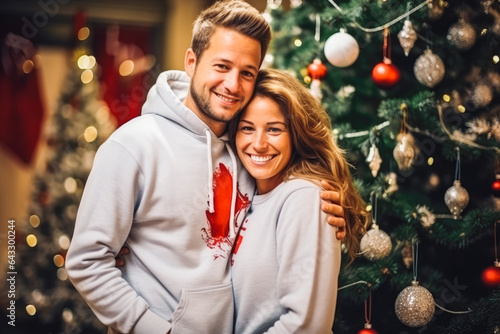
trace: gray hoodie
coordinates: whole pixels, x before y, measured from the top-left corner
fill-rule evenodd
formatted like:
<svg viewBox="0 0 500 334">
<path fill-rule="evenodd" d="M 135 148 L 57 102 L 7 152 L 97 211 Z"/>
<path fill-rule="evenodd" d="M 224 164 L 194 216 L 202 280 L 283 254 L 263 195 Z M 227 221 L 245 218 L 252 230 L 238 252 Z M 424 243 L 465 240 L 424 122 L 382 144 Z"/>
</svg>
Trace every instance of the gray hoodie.
<svg viewBox="0 0 500 334">
<path fill-rule="evenodd" d="M 143 108 L 143 114 L 120 127 L 98 150 L 80 205 L 71 245 L 67 255 L 66 266 L 70 279 L 101 321 L 110 328 L 110 332 L 131 333 L 164 334 L 169 330 L 173 333 L 231 333 L 233 321 L 233 302 L 229 264 L 230 254 L 236 234 L 254 193 L 254 183 L 229 147 L 224 136 L 219 138 L 189 109 L 182 102 L 187 94 L 189 79 L 183 71 L 168 71 L 161 74 L 149 93 Z M 126 258 L 126 266 L 120 270 L 115 267 L 115 257 L 123 245 L 129 246 L 130 253 Z"/>
</svg>

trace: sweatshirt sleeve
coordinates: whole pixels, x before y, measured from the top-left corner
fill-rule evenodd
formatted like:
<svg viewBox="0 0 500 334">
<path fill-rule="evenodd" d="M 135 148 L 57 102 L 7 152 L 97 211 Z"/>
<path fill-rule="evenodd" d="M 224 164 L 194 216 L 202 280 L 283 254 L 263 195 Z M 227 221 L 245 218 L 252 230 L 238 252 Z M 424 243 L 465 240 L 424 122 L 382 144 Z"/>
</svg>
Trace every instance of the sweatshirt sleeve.
<svg viewBox="0 0 500 334">
<path fill-rule="evenodd" d="M 143 178 L 140 168 L 135 160 L 123 146 L 109 139 L 99 149 L 95 158 L 93 167 L 86 184 L 78 212 L 73 236 L 66 260 L 66 269 L 71 281 L 102 323 L 121 333 L 167 333 L 172 325 L 150 310 L 148 305 L 122 277 L 120 270 L 115 267 L 115 257 L 125 242 L 132 226 L 135 207 L 140 200 Z"/>
<path fill-rule="evenodd" d="M 287 198 L 280 213 L 277 229 L 277 251 L 279 266 L 277 285 L 279 302 L 287 312 L 281 316 L 277 322 L 265 333 L 331 333 L 336 304 L 338 277 L 340 266 L 340 243 L 335 236 L 335 231 L 326 221 L 326 216 L 320 209 L 320 200 L 319 189 L 314 187 L 307 187 L 295 191 Z"/>
</svg>

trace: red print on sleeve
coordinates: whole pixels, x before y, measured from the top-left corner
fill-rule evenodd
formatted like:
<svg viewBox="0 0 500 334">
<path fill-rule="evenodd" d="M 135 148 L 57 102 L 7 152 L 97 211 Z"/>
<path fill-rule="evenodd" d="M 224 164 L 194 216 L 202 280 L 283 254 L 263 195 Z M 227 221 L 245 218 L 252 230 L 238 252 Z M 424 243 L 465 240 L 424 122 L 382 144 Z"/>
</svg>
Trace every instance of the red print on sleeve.
<svg viewBox="0 0 500 334">
<path fill-rule="evenodd" d="M 202 229 L 202 236 L 209 248 L 214 249 L 215 253 L 214 255 L 215 259 L 219 257 L 225 258 L 231 250 L 233 241 L 229 239 L 229 224 L 232 223 L 237 229 L 238 225 L 237 220 L 240 213 L 245 211 L 250 206 L 250 201 L 247 195 L 242 195 L 237 184 L 237 194 L 234 221 L 230 223 L 232 188 L 232 183 L 233 177 L 228 169 L 224 164 L 220 163 L 214 172 L 212 188 L 213 187 L 214 212 L 212 213 L 206 210 L 207 223 L 208 227 Z"/>
</svg>

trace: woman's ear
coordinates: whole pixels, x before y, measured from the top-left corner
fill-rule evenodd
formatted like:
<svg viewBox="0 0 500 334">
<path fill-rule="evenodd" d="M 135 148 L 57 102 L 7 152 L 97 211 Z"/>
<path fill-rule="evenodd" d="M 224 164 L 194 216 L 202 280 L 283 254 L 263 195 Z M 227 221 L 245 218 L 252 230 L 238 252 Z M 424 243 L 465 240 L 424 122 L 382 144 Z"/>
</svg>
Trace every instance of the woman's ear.
<svg viewBox="0 0 500 334">
<path fill-rule="evenodd" d="M 185 58 L 185 64 L 184 62 L 185 70 L 186 74 L 190 77 L 192 77 L 194 73 L 196 65 L 196 56 L 192 48 L 190 48 L 186 51 Z"/>
</svg>

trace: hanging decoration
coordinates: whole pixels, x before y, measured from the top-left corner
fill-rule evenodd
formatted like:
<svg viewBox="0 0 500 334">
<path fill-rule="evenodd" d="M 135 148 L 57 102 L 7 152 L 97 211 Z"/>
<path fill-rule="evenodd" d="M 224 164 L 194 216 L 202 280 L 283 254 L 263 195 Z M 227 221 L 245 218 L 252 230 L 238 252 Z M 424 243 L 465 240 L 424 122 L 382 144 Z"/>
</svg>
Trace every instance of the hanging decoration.
<svg viewBox="0 0 500 334">
<path fill-rule="evenodd" d="M 368 290 L 368 297 L 365 301 L 365 321 L 364 328 L 359 331 L 358 330 L 358 334 L 377 334 L 379 333 L 372 328 L 371 319 L 372 303 L 372 299 L 371 284 L 367 282 Z"/>
<path fill-rule="evenodd" d="M 324 49 L 324 53 L 327 60 L 334 66 L 343 68 L 352 65 L 357 59 L 359 55 L 359 46 L 356 40 L 349 34 L 344 30 L 344 29 L 340 29 L 340 32 L 334 34 L 328 38 L 325 44 Z"/>
<path fill-rule="evenodd" d="M 407 105 L 403 103 L 401 106 L 403 117 L 401 124 L 401 130 L 397 138 L 397 143 L 393 151 L 393 155 L 398 167 L 402 171 L 406 171 L 410 170 L 414 162 L 417 155 L 414 145 L 414 140 L 411 134 L 407 133 Z"/>
<path fill-rule="evenodd" d="M 495 260 L 493 265 L 485 269 L 482 273 L 482 283 L 491 288 L 494 288 L 500 285 L 500 262 L 498 256 L 497 230 L 497 227 L 500 223 L 500 221 L 495 223 L 494 228 L 494 242 Z"/>
<path fill-rule="evenodd" d="M 376 177 L 380 168 L 382 161 L 379 151 L 376 145 L 375 146 L 374 142 L 370 148 L 369 153 L 366 159 L 366 162 L 368 162 L 373 177 Z"/>
<path fill-rule="evenodd" d="M 395 192 L 399 190 L 399 188 L 397 182 L 397 174 L 394 172 L 390 172 L 390 173 L 386 175 L 385 180 L 388 185 L 388 186 L 385 191 L 384 194 L 386 196 L 392 195 Z"/>
<path fill-rule="evenodd" d="M 478 107 L 484 107 L 488 105 L 489 105 L 493 98 L 493 93 L 491 88 L 487 85 L 483 83 L 478 83 L 473 89 L 471 95 L 471 99 L 475 106 Z"/>
<path fill-rule="evenodd" d="M 416 60 L 414 64 L 414 74 L 417 80 L 422 84 L 430 88 L 432 88 L 442 81 L 445 73 L 445 66 L 443 62 L 439 56 L 433 53 L 430 49 L 426 49 L 423 54 L 419 56 Z"/>
<path fill-rule="evenodd" d="M 476 38 L 476 33 L 472 25 L 468 24 L 462 17 L 456 24 L 452 25 L 449 29 L 446 37 L 449 42 L 453 45 L 462 50 L 467 50 L 471 48 L 475 44 Z"/>
<path fill-rule="evenodd" d="M 404 25 L 401 31 L 397 35 L 402 48 L 403 48 L 406 57 L 407 56 L 408 56 L 416 41 L 418 37 L 416 32 L 413 27 L 412 22 L 408 19 L 404 20 Z"/>
<path fill-rule="evenodd" d="M 321 60 L 317 58 L 308 67 L 308 72 L 312 80 L 310 88 L 312 94 L 319 100 L 321 100 L 322 96 L 321 90 L 320 85 L 321 87 L 321 81 L 326 75 L 327 71 L 326 67 Z"/>
<path fill-rule="evenodd" d="M 498 197 L 500 197 L 500 156 L 499 154 L 497 158 L 495 161 L 495 179 L 492 184 L 491 187 L 492 192 L 493 196 Z"/>
<path fill-rule="evenodd" d="M 428 3 L 429 13 L 429 18 L 432 20 L 436 20 L 440 18 L 443 14 L 444 10 L 443 6 L 444 2 L 443 0 L 433 0 Z"/>
<path fill-rule="evenodd" d="M 460 175 L 461 171 L 460 162 L 460 151 L 457 146 L 457 156 L 455 176 L 455 180 L 453 186 L 449 188 L 446 192 L 444 197 L 445 203 L 454 217 L 454 219 L 458 219 L 463 211 L 467 205 L 469 201 L 469 195 L 466 189 L 461 186 Z"/>
<path fill-rule="evenodd" d="M 389 28 L 385 28 L 384 31 L 383 57 L 383 61 L 375 65 L 372 71 L 372 78 L 374 82 L 379 88 L 384 89 L 391 89 L 399 82 L 400 78 L 400 72 L 398 68 L 393 64 L 390 55 L 390 39 L 389 37 L 390 33 Z"/>
<path fill-rule="evenodd" d="M 401 322 L 407 326 L 416 328 L 417 327 L 421 327 L 430 322 L 434 314 L 435 308 L 435 302 L 431 293 L 425 288 L 419 285 L 417 279 L 418 243 L 414 241 L 412 250 L 413 256 L 413 279 L 410 286 L 402 290 L 397 297 L 395 303 L 395 311 L 396 315 Z"/>
<path fill-rule="evenodd" d="M 367 260 L 373 261 L 381 259 L 389 255 L 392 249 L 392 243 L 390 238 L 388 234 L 379 228 L 376 222 L 377 220 L 377 196 L 373 194 L 372 198 L 373 216 L 373 222 L 370 230 L 365 233 L 362 238 L 360 242 L 360 247 L 361 253 Z"/>
</svg>

